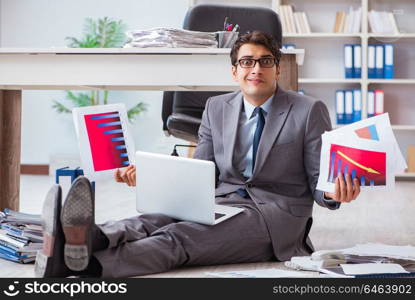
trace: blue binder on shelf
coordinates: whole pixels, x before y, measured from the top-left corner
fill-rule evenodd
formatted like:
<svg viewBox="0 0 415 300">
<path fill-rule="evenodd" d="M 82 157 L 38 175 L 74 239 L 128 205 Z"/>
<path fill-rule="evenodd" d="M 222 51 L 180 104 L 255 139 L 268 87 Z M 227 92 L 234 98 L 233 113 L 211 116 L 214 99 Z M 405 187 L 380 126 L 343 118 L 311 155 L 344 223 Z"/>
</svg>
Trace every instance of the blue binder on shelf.
<svg viewBox="0 0 415 300">
<path fill-rule="evenodd" d="M 375 94 L 374 90 L 370 90 L 369 92 L 368 90 L 367 113 L 367 117 L 373 117 L 375 114 Z"/>
<path fill-rule="evenodd" d="M 376 78 L 375 68 L 376 66 L 376 52 L 375 45 L 368 45 L 368 77 L 369 79 Z"/>
<path fill-rule="evenodd" d="M 349 124 L 353 122 L 353 90 L 347 90 L 344 92 L 345 98 L 345 124 Z"/>
<path fill-rule="evenodd" d="M 384 78 L 384 46 L 382 45 L 376 45 L 376 67 L 375 71 L 376 75 L 376 78 Z"/>
<path fill-rule="evenodd" d="M 360 44 L 356 44 L 354 45 L 353 46 L 353 77 L 356 78 L 361 78 L 361 46 Z"/>
<path fill-rule="evenodd" d="M 285 43 L 287 44 L 283 44 L 283 48 L 288 50 L 289 49 L 296 49 L 296 45 L 292 43 Z"/>
<path fill-rule="evenodd" d="M 385 44 L 384 47 L 384 57 L 385 55 L 384 62 L 384 78 L 387 79 L 393 79 L 394 77 L 394 48 L 393 44 Z"/>
<path fill-rule="evenodd" d="M 356 89 L 354 90 L 353 91 L 353 122 L 360 121 L 361 119 L 362 101 L 361 94 L 361 90 L 357 89 Z"/>
<path fill-rule="evenodd" d="M 349 44 L 345 44 L 344 49 L 344 60 L 345 74 L 345 78 L 352 78 L 354 77 L 353 66 L 353 45 Z"/>
<path fill-rule="evenodd" d="M 345 108 L 345 100 L 344 91 L 342 90 L 337 90 L 336 93 L 335 100 L 336 116 L 336 120 L 337 124 L 345 124 L 345 114 L 344 116 Z"/>
</svg>

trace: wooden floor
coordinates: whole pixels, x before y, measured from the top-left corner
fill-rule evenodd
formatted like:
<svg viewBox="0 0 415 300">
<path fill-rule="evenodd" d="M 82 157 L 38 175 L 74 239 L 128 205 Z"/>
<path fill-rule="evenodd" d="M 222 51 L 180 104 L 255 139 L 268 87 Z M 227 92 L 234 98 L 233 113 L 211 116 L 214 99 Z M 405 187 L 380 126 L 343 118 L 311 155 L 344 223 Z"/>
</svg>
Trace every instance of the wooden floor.
<svg viewBox="0 0 415 300">
<path fill-rule="evenodd" d="M 415 245 L 415 182 L 397 182 L 395 191 L 388 192 L 364 191 L 357 200 L 349 204 L 343 204 L 338 211 L 330 211 L 315 205 L 314 210 L 314 223 L 310 235 L 316 250 L 325 249 L 339 249 L 353 246 L 358 243 L 377 242 L 394 245 Z M 135 189 L 113 182 L 107 182 L 97 185 L 96 202 L 96 219 L 98 224 L 110 219 L 120 219 L 135 215 Z M 53 182 L 52 178 L 45 176 L 36 176 L 22 175 L 21 180 L 21 211 L 31 213 L 40 213 L 44 196 Z M 208 277 L 207 272 L 215 272 L 239 270 L 274 268 L 285 269 L 283 263 L 272 262 L 266 263 L 184 268 L 160 274 L 155 274 L 147 277 Z M 33 264 L 21 265 L 0 259 L 0 277 L 33 277 Z M 68 184 L 64 184 L 64 190 L 67 189 Z"/>
</svg>

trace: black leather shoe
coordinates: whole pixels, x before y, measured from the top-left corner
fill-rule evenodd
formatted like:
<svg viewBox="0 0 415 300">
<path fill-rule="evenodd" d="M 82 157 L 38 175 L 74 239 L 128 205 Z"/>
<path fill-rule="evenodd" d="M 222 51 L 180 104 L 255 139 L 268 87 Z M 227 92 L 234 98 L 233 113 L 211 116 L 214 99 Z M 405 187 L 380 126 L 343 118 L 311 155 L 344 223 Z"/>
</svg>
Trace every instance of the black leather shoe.
<svg viewBox="0 0 415 300">
<path fill-rule="evenodd" d="M 43 248 L 37 255 L 35 265 L 35 275 L 38 277 L 66 277 L 70 275 L 71 271 L 66 266 L 64 262 L 64 236 L 61 225 L 60 218 L 62 199 L 62 191 L 60 185 L 54 185 L 49 191 L 43 204 L 42 215 L 43 236 L 44 240 Z"/>
<path fill-rule="evenodd" d="M 61 215 L 62 228 L 65 236 L 64 255 L 64 260 L 67 267 L 73 271 L 84 271 L 88 266 L 92 252 L 92 236 L 93 232 L 92 228 L 94 224 L 94 204 L 92 191 L 90 181 L 85 177 L 80 175 L 73 183 L 63 204 Z"/>
</svg>

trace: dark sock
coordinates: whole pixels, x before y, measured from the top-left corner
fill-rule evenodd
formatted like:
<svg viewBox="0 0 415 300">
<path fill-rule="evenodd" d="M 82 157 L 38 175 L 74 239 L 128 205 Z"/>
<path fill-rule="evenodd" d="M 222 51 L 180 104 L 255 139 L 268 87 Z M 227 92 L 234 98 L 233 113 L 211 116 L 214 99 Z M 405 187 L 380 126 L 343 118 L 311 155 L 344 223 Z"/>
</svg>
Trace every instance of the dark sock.
<svg viewBox="0 0 415 300">
<path fill-rule="evenodd" d="M 93 276 L 94 277 L 101 277 L 102 275 L 102 266 L 96 257 L 92 255 L 90 259 L 90 261 L 86 270 L 88 274 Z"/>
<path fill-rule="evenodd" d="M 102 275 L 102 266 L 96 257 L 92 255 L 90 259 L 89 263 L 86 269 L 82 271 L 72 271 L 72 274 L 76 276 L 85 277 L 101 277 Z"/>
<path fill-rule="evenodd" d="M 109 240 L 99 227 L 96 225 L 95 224 L 92 228 L 92 252 L 96 252 L 102 250 L 107 249 L 109 245 Z"/>
</svg>

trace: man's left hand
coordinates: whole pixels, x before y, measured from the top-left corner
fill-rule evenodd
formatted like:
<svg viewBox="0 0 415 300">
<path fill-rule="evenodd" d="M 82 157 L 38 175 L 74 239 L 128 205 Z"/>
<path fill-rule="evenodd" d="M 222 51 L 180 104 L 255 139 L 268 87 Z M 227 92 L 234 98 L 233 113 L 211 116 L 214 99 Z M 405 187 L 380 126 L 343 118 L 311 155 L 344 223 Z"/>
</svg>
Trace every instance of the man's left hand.
<svg viewBox="0 0 415 300">
<path fill-rule="evenodd" d="M 342 173 L 340 173 L 337 177 L 335 181 L 335 192 L 333 193 L 325 192 L 324 194 L 326 198 L 330 198 L 336 201 L 341 202 L 346 202 L 348 203 L 356 199 L 360 192 L 360 184 L 358 179 L 354 177 L 353 183 L 350 175 L 346 173 L 346 182 Z"/>
</svg>

